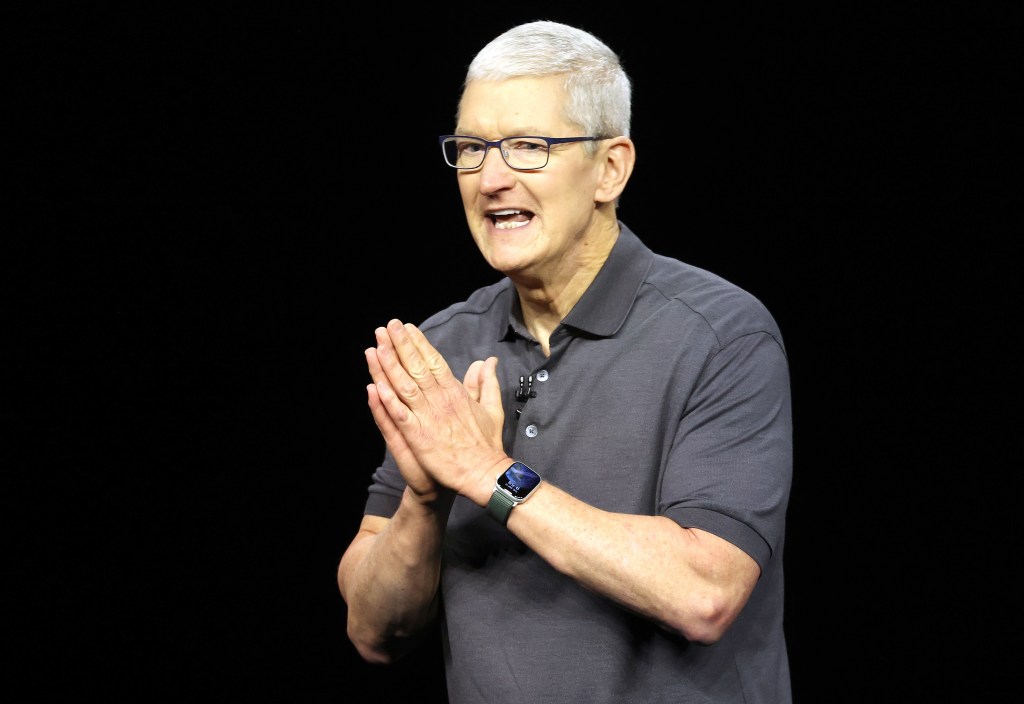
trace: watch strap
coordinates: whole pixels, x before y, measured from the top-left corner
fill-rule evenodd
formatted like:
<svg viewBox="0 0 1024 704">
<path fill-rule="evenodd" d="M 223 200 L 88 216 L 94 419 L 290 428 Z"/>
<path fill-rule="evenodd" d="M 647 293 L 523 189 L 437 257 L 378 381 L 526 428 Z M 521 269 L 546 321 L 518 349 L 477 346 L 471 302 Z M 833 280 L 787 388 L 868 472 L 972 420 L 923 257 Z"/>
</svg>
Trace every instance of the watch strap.
<svg viewBox="0 0 1024 704">
<path fill-rule="evenodd" d="M 508 494 L 496 486 L 487 505 L 487 512 L 502 525 L 506 525 L 510 513 L 516 502 Z"/>
</svg>

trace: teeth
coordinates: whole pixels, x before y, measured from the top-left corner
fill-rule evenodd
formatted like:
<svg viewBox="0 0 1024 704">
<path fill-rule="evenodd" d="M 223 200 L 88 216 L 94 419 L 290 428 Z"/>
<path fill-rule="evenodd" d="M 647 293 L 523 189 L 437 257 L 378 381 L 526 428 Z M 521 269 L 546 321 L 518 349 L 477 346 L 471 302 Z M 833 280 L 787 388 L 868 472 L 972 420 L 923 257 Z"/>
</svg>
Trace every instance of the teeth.
<svg viewBox="0 0 1024 704">
<path fill-rule="evenodd" d="M 529 221 L 510 221 L 506 222 L 495 222 L 495 229 L 505 230 L 506 229 L 515 229 L 527 225 Z"/>
<path fill-rule="evenodd" d="M 521 211 L 514 209 L 509 209 L 507 210 L 497 211 L 490 214 L 493 216 L 499 216 L 514 215 L 520 213 Z"/>
</svg>

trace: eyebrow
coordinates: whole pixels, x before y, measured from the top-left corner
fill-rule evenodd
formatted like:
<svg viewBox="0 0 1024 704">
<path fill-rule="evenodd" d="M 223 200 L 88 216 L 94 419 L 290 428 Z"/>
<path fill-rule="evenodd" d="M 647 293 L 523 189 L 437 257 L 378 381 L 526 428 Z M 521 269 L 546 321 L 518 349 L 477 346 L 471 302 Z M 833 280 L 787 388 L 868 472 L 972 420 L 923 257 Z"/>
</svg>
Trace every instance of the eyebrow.
<svg viewBox="0 0 1024 704">
<path fill-rule="evenodd" d="M 517 136 L 551 136 L 544 131 L 534 128 L 529 127 L 525 128 L 517 128 L 502 135 L 498 136 L 481 135 L 470 131 L 463 131 L 458 127 L 453 134 L 468 136 L 474 136 L 486 139 L 490 141 Z"/>
</svg>

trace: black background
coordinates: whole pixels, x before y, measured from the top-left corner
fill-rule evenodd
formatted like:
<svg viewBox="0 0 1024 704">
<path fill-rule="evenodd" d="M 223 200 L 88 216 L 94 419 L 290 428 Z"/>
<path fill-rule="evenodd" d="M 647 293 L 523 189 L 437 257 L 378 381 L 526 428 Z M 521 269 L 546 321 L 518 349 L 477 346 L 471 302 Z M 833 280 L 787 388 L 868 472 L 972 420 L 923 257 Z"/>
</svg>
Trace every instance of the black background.
<svg viewBox="0 0 1024 704">
<path fill-rule="evenodd" d="M 796 701 L 955 701 L 962 693 L 989 700 L 1021 655 L 1013 576 L 1018 451 L 1020 190 L 1019 127 L 1019 24 L 977 6 L 828 9 L 556 10 L 549 5 L 344 8 L 339 4 L 40 3 L 9 12 L 8 168 L 11 174 L 8 242 L 11 379 L 6 426 L 16 454 L 9 466 L 13 596 L 6 619 L 23 702 L 93 695 L 105 700 L 191 701 L 200 697 L 302 701 L 445 701 L 437 642 L 389 670 L 365 665 L 345 637 L 345 609 L 335 583 L 336 564 L 359 522 L 366 484 L 384 449 L 365 404 L 363 351 L 389 317 L 415 322 L 494 279 L 467 234 L 452 172 L 441 161 L 435 135 L 450 131 L 465 65 L 487 40 L 521 20 L 554 19 L 582 25 L 616 48 L 635 83 L 633 136 L 640 156 L 619 216 L 654 249 L 717 272 L 758 295 L 778 318 L 790 353 L 797 457 L 787 536 L 787 628 Z"/>
</svg>

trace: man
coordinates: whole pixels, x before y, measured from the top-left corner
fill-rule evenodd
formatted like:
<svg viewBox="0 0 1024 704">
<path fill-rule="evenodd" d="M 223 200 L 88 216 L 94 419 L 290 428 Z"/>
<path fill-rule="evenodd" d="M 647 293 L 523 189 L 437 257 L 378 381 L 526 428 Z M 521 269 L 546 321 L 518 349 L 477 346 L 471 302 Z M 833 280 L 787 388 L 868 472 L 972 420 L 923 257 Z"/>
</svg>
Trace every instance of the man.
<svg viewBox="0 0 1024 704">
<path fill-rule="evenodd" d="M 790 394 L 786 355 L 776 323 L 757 299 L 719 276 L 650 251 L 617 216 L 617 204 L 634 168 L 635 147 L 629 136 L 631 85 L 614 52 L 586 31 L 542 20 L 514 27 L 483 48 L 468 68 L 454 134 L 441 137 L 444 158 L 455 170 L 469 228 L 483 257 L 506 278 L 433 315 L 418 327 L 395 320 L 376 330 L 376 347 L 367 350 L 369 407 L 387 445 L 384 460 L 373 476 L 361 527 L 339 563 L 339 587 L 348 607 L 348 635 L 365 660 L 386 664 L 401 656 L 435 618 L 442 617 L 446 679 L 452 704 L 491 702 L 790 702 L 791 694 L 783 621 L 783 541 L 792 465 Z"/>
</svg>

